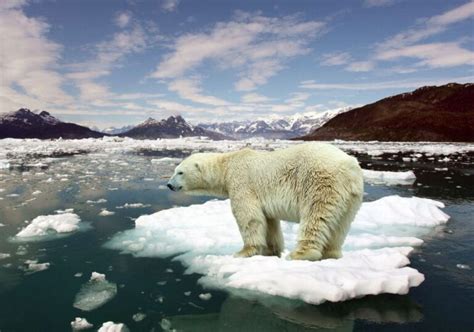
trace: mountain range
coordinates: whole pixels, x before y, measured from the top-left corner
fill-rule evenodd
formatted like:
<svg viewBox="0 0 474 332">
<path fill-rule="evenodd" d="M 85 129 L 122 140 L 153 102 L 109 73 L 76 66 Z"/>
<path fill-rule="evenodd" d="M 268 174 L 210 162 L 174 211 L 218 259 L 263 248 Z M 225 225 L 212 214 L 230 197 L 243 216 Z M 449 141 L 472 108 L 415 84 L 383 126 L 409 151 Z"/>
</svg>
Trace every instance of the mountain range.
<svg viewBox="0 0 474 332">
<path fill-rule="evenodd" d="M 86 138 L 90 137 L 95 138 L 103 137 L 104 133 L 94 131 L 86 127 L 72 123 L 62 122 L 47 112 L 43 111 L 37 114 L 24 107 L 14 112 L 3 114 L 0 118 L 0 138 L 29 138 L 52 139 L 56 138 L 73 139 Z"/>
<path fill-rule="evenodd" d="M 198 126 L 193 126 L 186 122 L 182 116 L 170 116 L 169 118 L 160 120 L 159 121 L 149 117 L 147 120 L 131 129 L 121 133 L 118 135 L 138 139 L 146 139 L 169 138 L 199 136 L 204 136 L 214 140 L 219 140 L 230 139 L 226 136 L 216 132 L 204 129 Z"/>
<path fill-rule="evenodd" d="M 237 121 L 225 122 L 203 123 L 197 125 L 203 128 L 210 130 L 238 139 L 244 139 L 252 137 L 262 137 L 272 139 L 288 139 L 305 135 L 318 128 L 335 116 L 342 113 L 346 112 L 351 109 L 346 107 L 333 110 L 329 110 L 321 113 L 311 112 L 289 116 L 275 117 L 265 120 L 262 119 L 253 121 Z"/>
<path fill-rule="evenodd" d="M 314 112 L 249 121 L 240 121 L 201 123 L 196 126 L 190 124 L 181 116 L 171 116 L 166 119 L 158 120 L 150 118 L 138 125 L 119 128 L 109 128 L 101 132 L 76 124 L 61 121 L 45 111 L 37 113 L 25 108 L 0 116 L 0 138 L 29 138 L 52 139 L 56 138 L 75 139 L 115 135 L 137 139 L 148 139 L 202 136 L 215 140 L 232 139 L 244 139 L 252 137 L 261 137 L 273 139 L 328 140 L 341 139 L 345 140 L 414 141 L 441 141 L 474 142 L 474 83 L 463 84 L 451 83 L 441 86 L 427 86 L 405 93 L 382 99 L 374 103 L 353 109 L 344 108 L 318 113 Z"/>
<path fill-rule="evenodd" d="M 383 99 L 371 104 L 351 110 L 336 116 L 330 120 L 325 125 L 298 139 L 309 140 L 332 140 L 336 139 L 368 141 L 372 140 L 385 141 L 433 141 L 474 142 L 474 84 L 470 83 L 464 84 L 450 83 L 442 86 L 426 86 L 408 93 L 404 93 Z"/>
</svg>

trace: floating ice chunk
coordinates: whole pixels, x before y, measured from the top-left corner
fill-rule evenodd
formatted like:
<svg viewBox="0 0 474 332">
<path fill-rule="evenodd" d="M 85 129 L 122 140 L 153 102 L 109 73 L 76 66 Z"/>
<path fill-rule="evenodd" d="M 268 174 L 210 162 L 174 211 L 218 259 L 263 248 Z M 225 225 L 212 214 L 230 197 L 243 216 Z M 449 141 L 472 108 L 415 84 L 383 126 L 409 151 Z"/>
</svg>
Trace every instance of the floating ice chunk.
<svg viewBox="0 0 474 332">
<path fill-rule="evenodd" d="M 416 177 L 413 171 L 399 172 L 384 171 L 380 171 L 368 170 L 364 169 L 363 172 L 364 180 L 370 183 L 378 184 L 399 185 L 410 185 L 414 183 L 416 179 Z"/>
<path fill-rule="evenodd" d="M 11 256 L 9 253 L 1 253 L 0 251 L 0 260 L 8 258 Z"/>
<path fill-rule="evenodd" d="M 26 270 L 28 272 L 35 273 L 33 272 L 38 272 L 46 270 L 50 267 L 50 263 L 38 263 L 38 261 L 36 260 L 28 260 L 24 262 L 27 265 Z"/>
<path fill-rule="evenodd" d="M 149 207 L 152 205 L 140 203 L 125 203 L 125 204 L 121 206 L 120 206 L 115 207 L 119 209 L 128 208 L 142 208 Z"/>
<path fill-rule="evenodd" d="M 231 255 L 242 247 L 242 242 L 238 228 L 231 212 L 229 201 L 210 201 L 203 204 L 164 210 L 154 214 L 141 216 L 135 222 L 135 228 L 116 235 L 106 246 L 135 256 L 158 257 L 174 256 L 188 267 L 187 272 L 202 274 L 201 283 L 210 288 L 243 289 L 300 300 L 315 304 L 327 301 L 341 301 L 366 295 L 383 293 L 406 294 L 410 287 L 418 286 L 424 279 L 423 275 L 414 269 L 406 266 L 409 262 L 407 257 L 413 246 L 420 245 L 423 241 L 417 237 L 448 220 L 449 216 L 442 212 L 443 203 L 418 197 L 407 198 L 389 196 L 373 202 L 363 204 L 353 223 L 344 247 L 344 257 L 337 260 L 332 259 L 316 262 L 288 260 L 284 258 L 256 256 L 251 258 L 235 258 Z M 299 225 L 282 221 L 282 229 L 287 250 L 295 247 Z"/>
<path fill-rule="evenodd" d="M 0 161 L 0 169 L 8 169 L 10 166 L 10 162 L 9 164 L 8 160 L 3 159 L 1 160 Z"/>
<path fill-rule="evenodd" d="M 38 195 L 42 193 L 42 191 L 38 190 L 35 191 L 31 194 L 34 195 Z"/>
<path fill-rule="evenodd" d="M 87 200 L 86 203 L 89 204 L 99 204 L 106 203 L 107 201 L 106 199 L 102 198 L 100 199 L 93 201 L 95 200 Z"/>
<path fill-rule="evenodd" d="M 93 324 L 89 323 L 85 318 L 76 317 L 74 321 L 71 322 L 71 326 L 73 331 L 79 331 L 89 329 L 93 327 Z"/>
<path fill-rule="evenodd" d="M 91 311 L 103 305 L 112 299 L 116 295 L 117 291 L 117 287 L 115 283 L 112 283 L 106 280 L 105 275 L 95 272 L 93 272 L 90 279 L 87 283 L 82 286 L 78 294 L 76 295 L 75 300 L 73 305 L 74 307 L 84 311 Z"/>
<path fill-rule="evenodd" d="M 211 299 L 212 295 L 209 293 L 201 293 L 203 294 L 199 294 L 199 298 L 204 301 L 207 301 Z"/>
<path fill-rule="evenodd" d="M 457 264 L 456 267 L 460 269 L 467 270 L 471 270 L 471 267 L 469 265 L 465 264 Z"/>
<path fill-rule="evenodd" d="M 101 216 L 107 216 L 114 215 L 115 213 L 115 212 L 107 210 L 105 207 L 104 210 L 103 208 L 99 214 Z"/>
<path fill-rule="evenodd" d="M 182 159 L 181 158 L 163 157 L 165 158 L 151 159 L 151 163 L 156 164 L 171 164 L 178 163 L 182 161 Z"/>
<path fill-rule="evenodd" d="M 16 234 L 16 239 L 27 240 L 41 240 L 41 238 L 50 238 L 47 236 L 72 233 L 80 229 L 80 218 L 76 213 L 66 212 L 53 215 L 49 215 L 39 216 L 32 220 L 30 224 L 23 228 L 20 232 Z"/>
<path fill-rule="evenodd" d="M 145 319 L 146 318 L 146 314 L 142 313 L 143 312 L 139 312 L 135 314 L 132 317 L 132 318 L 135 322 L 139 322 Z"/>
<path fill-rule="evenodd" d="M 160 323 L 160 328 L 161 326 L 162 330 L 167 332 L 170 331 L 176 331 L 172 329 L 172 325 L 171 322 L 167 319 L 163 318 Z"/>
<path fill-rule="evenodd" d="M 128 332 L 129 330 L 124 323 L 115 323 L 111 321 L 109 321 L 104 323 L 103 324 L 99 329 L 98 332 Z"/>
</svg>

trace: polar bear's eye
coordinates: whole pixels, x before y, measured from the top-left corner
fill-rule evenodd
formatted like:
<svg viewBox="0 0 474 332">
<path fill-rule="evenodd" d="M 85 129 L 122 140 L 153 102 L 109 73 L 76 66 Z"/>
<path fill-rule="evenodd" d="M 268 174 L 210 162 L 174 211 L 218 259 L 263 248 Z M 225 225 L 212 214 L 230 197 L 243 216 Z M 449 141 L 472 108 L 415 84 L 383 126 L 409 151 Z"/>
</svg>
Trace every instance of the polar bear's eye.
<svg viewBox="0 0 474 332">
<path fill-rule="evenodd" d="M 183 175 L 183 172 L 181 171 L 176 174 L 180 175 Z"/>
</svg>

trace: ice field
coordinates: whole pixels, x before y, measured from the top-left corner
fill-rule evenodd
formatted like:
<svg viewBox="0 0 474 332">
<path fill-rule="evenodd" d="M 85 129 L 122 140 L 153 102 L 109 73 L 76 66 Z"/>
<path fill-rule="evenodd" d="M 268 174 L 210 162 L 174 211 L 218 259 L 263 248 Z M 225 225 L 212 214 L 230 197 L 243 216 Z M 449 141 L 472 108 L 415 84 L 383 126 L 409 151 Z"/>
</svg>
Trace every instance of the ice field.
<svg viewBox="0 0 474 332">
<path fill-rule="evenodd" d="M 189 326 L 213 327 L 217 330 L 238 330 L 241 315 L 249 308 L 261 314 L 260 319 L 283 331 L 322 328 L 348 328 L 356 324 L 390 324 L 419 324 L 421 330 L 433 329 L 440 324 L 450 324 L 461 329 L 470 326 L 472 321 L 466 311 L 472 304 L 473 231 L 472 222 L 474 195 L 474 144 L 460 144 L 353 142 L 336 141 L 332 143 L 358 158 L 364 170 L 365 192 L 364 203 L 353 224 L 343 249 L 344 258 L 315 262 L 287 260 L 286 256 L 295 244 L 298 224 L 282 222 L 285 241 L 283 258 L 258 256 L 246 259 L 232 257 L 242 243 L 227 200 L 216 200 L 211 197 L 193 197 L 169 191 L 165 185 L 176 164 L 193 152 L 218 151 L 224 152 L 246 147 L 269 150 L 283 148 L 300 142 L 271 140 L 219 141 L 195 138 L 141 141 L 117 138 L 39 141 L 35 140 L 0 140 L 0 329 L 8 330 L 14 327 L 64 330 L 90 328 L 103 330 L 190 330 Z M 46 322 L 42 317 L 53 310 L 58 314 Z M 447 320 L 440 315 L 440 310 L 453 312 Z M 248 323 L 251 329 L 259 325 L 259 319 Z M 439 305 L 449 295 L 456 299 Z M 25 302 L 28 294 L 36 296 Z"/>
</svg>

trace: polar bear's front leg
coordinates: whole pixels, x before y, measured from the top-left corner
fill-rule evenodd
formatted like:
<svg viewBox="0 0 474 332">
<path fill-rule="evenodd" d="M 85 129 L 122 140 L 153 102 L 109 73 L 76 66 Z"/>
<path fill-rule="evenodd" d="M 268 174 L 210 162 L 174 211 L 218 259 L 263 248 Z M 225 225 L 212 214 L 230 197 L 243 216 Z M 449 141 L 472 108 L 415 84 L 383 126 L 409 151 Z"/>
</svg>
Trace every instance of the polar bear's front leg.
<svg viewBox="0 0 474 332">
<path fill-rule="evenodd" d="M 266 239 L 267 231 L 266 219 L 257 201 L 249 200 L 248 197 L 244 199 L 231 198 L 232 211 L 239 227 L 244 245 L 240 251 L 234 254 L 234 257 L 250 257 L 256 255 L 263 255 L 268 252 Z"/>
</svg>

